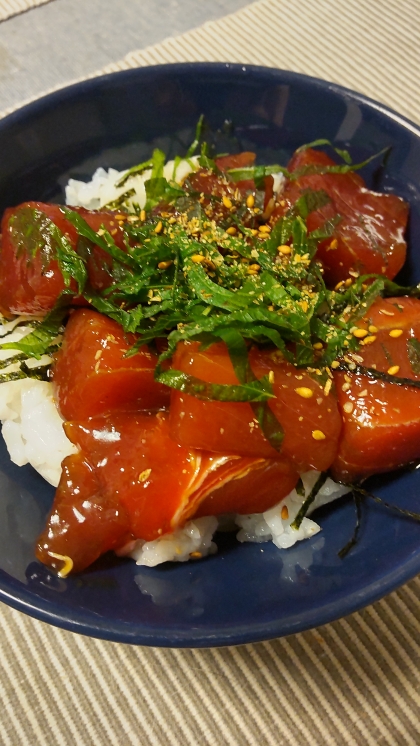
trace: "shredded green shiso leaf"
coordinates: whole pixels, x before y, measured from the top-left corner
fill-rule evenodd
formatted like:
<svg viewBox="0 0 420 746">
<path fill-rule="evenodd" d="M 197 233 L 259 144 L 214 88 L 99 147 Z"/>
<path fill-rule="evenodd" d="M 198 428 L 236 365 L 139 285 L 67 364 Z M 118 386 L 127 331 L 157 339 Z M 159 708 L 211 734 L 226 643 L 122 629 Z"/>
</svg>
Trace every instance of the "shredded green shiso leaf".
<svg viewBox="0 0 420 746">
<path fill-rule="evenodd" d="M 323 269 L 316 256 L 319 242 L 332 236 L 341 216 L 337 215 L 315 231 L 308 232 L 306 220 L 309 213 L 330 201 L 326 192 L 309 190 L 266 233 L 259 229 L 268 223 L 262 207 L 250 207 L 236 188 L 235 179 L 255 179 L 255 206 L 263 204 L 264 178 L 270 173 L 287 172 L 282 166 L 264 166 L 220 172 L 205 143 L 201 145 L 200 166 L 219 178 L 229 196 L 227 209 L 221 196 L 196 191 L 188 177 L 182 186 L 164 177 L 165 154 L 156 148 L 150 159 L 128 170 L 116 186 L 124 186 L 131 177 L 150 169 L 150 176 L 145 183 L 147 199 L 145 210 L 134 209 L 123 221 L 124 252 L 104 226 L 96 233 L 77 211 L 63 206 L 63 214 L 77 231 L 81 250 L 75 252 L 68 240 L 47 216 L 35 209 L 23 217 L 26 224 L 33 226 L 33 251 L 43 242 L 48 245 L 48 259 L 56 257 L 63 274 L 66 288 L 55 308 L 20 342 L 0 345 L 39 359 L 55 342 L 75 293 L 84 297 L 94 308 L 118 322 L 125 332 L 139 334 L 139 339 L 128 354 L 134 354 L 140 345 L 166 339 L 166 347 L 160 356 L 155 376 L 158 381 L 200 398 L 251 402 L 255 415 L 270 443 L 278 450 L 284 433 L 267 404 L 273 393 L 269 376 L 257 381 L 248 362 L 248 345 L 276 347 L 284 358 L 323 381 L 336 357 L 356 350 L 359 343 L 350 330 L 378 296 L 390 294 L 419 294 L 419 288 L 402 288 L 382 276 L 364 275 L 334 291 L 327 288 L 323 280 Z M 194 340 L 206 346 L 221 340 L 226 344 L 239 381 L 238 385 L 213 385 L 173 369 L 162 370 L 162 362 L 171 358 L 179 341 Z M 89 285 L 87 263 L 97 245 L 107 257 L 102 266 L 110 276 L 110 286 L 100 293 Z M 316 172 L 349 172 L 369 163 L 352 164 L 349 152 L 335 149 L 344 164 L 332 167 L 316 167 Z M 199 147 L 203 131 L 202 118 L 186 158 L 191 158 Z M 114 206 L 123 214 L 127 191 Z M 303 147 L 331 145 L 327 140 L 320 140 Z M 280 245 L 290 245 L 290 255 L 279 253 Z M 419 349 L 411 349 L 412 360 L 419 358 Z"/>
<path fill-rule="evenodd" d="M 63 275 L 65 289 L 52 311 L 41 321 L 23 322 L 33 330 L 19 342 L 0 344 L 0 349 L 17 349 L 16 355 L 0 362 L 0 370 L 17 363 L 18 370 L 0 374 L 0 382 L 30 377 L 48 381 L 49 365 L 27 366 L 28 357 L 39 359 L 45 354 L 51 355 L 58 349 L 57 336 L 62 332 L 74 295 L 81 296 L 100 312 L 117 321 L 125 332 L 140 335 L 128 355 L 134 354 L 140 345 L 166 340 L 154 376 L 161 383 L 204 400 L 249 402 L 264 434 L 274 448 L 280 451 L 283 429 L 266 403 L 274 396 L 269 375 L 257 380 L 248 361 L 248 347 L 253 344 L 277 349 L 286 360 L 324 382 L 329 374 L 331 363 L 340 357 L 339 368 L 401 386 L 420 386 L 416 380 L 395 376 L 356 364 L 347 354 L 357 351 L 359 340 L 350 332 L 358 320 L 364 316 L 377 297 L 405 296 L 420 297 L 420 286 L 403 287 L 385 277 L 371 274 L 355 277 L 351 284 L 341 283 L 333 291 L 325 286 L 322 267 L 316 256 L 318 243 L 332 236 L 342 217 L 338 214 L 314 232 L 307 231 L 307 216 L 330 201 L 325 191 L 306 190 L 295 204 L 266 232 L 259 230 L 267 221 L 263 208 L 266 176 L 280 173 L 292 180 L 306 174 L 347 173 L 361 169 L 377 157 L 388 153 L 388 148 L 362 162 L 353 164 L 350 154 L 324 138 L 304 145 L 299 150 L 321 146 L 331 147 L 343 162 L 333 166 L 312 165 L 291 173 L 279 164 L 241 167 L 221 172 L 207 143 L 202 141 L 205 124 L 200 116 L 193 141 L 184 159 L 176 156 L 171 180 L 164 177 L 165 154 L 156 148 L 149 159 L 129 169 L 114 186 L 128 189 L 104 209 L 122 212 L 125 252 L 118 247 L 105 225 L 96 233 L 77 211 L 64 206 L 61 211 L 80 236 L 76 252 L 60 229 L 42 212 L 28 207 L 12 220 L 11 230 L 26 231 L 23 245 L 33 256 L 42 245 L 45 264 L 56 258 Z M 179 341 L 198 341 L 203 348 L 222 340 L 226 345 L 239 382 L 235 385 L 212 384 L 175 369 L 162 369 L 162 363 L 171 358 Z M 187 178 L 181 188 L 175 178 L 180 161 L 193 158 L 199 148 L 198 166 L 222 182 L 231 204 L 224 210 L 222 196 L 196 191 Z M 338 554 L 343 558 L 357 542 L 361 524 L 361 504 L 367 497 L 394 511 L 420 521 L 420 515 L 385 502 L 357 484 L 348 486 L 355 502 L 356 522 L 353 536 Z M 90 286 L 87 266 L 95 245 L 101 248 L 107 259 L 102 266 L 110 275 L 110 286 L 100 293 Z M 304 501 L 292 525 L 297 530 L 329 474 L 323 472 Z M 132 200 L 135 190 L 130 188 L 130 179 L 150 170 L 145 186 L 147 202 L 143 211 Z M 236 189 L 236 182 L 253 179 L 256 211 Z M 413 338 L 406 349 L 414 374 L 420 373 L 420 343 Z M 278 246 L 290 246 L 290 254 L 279 253 Z M 304 496 L 301 479 L 295 489 Z"/>
</svg>

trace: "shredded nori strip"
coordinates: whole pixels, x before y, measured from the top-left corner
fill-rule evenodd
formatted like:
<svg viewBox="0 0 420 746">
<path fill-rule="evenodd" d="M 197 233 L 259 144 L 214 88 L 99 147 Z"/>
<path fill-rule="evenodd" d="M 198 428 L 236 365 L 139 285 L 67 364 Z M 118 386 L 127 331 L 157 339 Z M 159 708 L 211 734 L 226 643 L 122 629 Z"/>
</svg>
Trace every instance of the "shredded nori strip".
<svg viewBox="0 0 420 746">
<path fill-rule="evenodd" d="M 352 485 L 351 489 L 362 497 L 368 498 L 372 500 L 378 504 L 385 507 L 390 510 L 398 513 L 406 517 L 414 520 L 420 522 L 420 513 L 419 513 L 402 508 L 394 504 L 388 502 L 360 486 L 356 485 Z"/>
<path fill-rule="evenodd" d="M 50 364 L 31 368 L 24 362 L 21 365 L 19 370 L 8 373 L 0 374 L 0 383 L 2 383 L 27 378 L 44 381 L 49 381 Z"/>
<path fill-rule="evenodd" d="M 358 542 L 361 525 L 362 511 L 362 497 L 360 493 L 357 489 L 353 489 L 352 494 L 355 506 L 356 514 L 356 520 L 354 529 L 353 534 L 351 538 L 342 548 L 338 553 L 338 555 L 342 560 L 347 555 Z"/>
<path fill-rule="evenodd" d="M 389 510 L 393 511 L 407 518 L 420 522 L 420 513 L 419 513 L 402 508 L 383 499 L 360 486 L 361 485 L 349 485 L 349 490 L 351 490 L 355 505 L 356 511 L 356 520 L 353 535 L 347 544 L 338 552 L 338 556 L 342 559 L 351 551 L 358 541 L 361 527 L 362 513 L 362 503 L 365 498 L 370 499 Z"/>
<path fill-rule="evenodd" d="M 318 493 L 324 484 L 328 477 L 327 472 L 321 472 L 310 493 L 303 503 L 299 510 L 297 515 L 291 525 L 292 528 L 298 530 L 301 524 L 307 513 L 309 508 L 314 501 Z"/>
<path fill-rule="evenodd" d="M 263 204 L 265 175 L 280 171 L 293 178 L 284 167 L 275 165 L 230 170 L 227 175 L 220 172 L 206 144 L 201 143 L 200 166 L 217 175 L 232 197 L 229 210 L 224 212 L 222 196 L 197 192 L 187 178 L 182 187 L 164 176 L 165 153 L 155 148 L 150 159 L 130 169 L 117 184 L 121 187 L 130 176 L 152 169 L 146 184 L 146 219 L 134 216 L 121 227 L 126 250 L 121 249 L 104 227 L 95 233 L 77 211 L 62 207 L 63 213 L 86 244 L 86 256 L 74 252 L 67 238 L 41 213 L 33 215 L 38 229 L 49 237 L 53 252 L 62 270 L 67 289 L 57 306 L 34 331 L 19 343 L 0 345 L 39 358 L 54 341 L 75 294 L 70 283 L 75 280 L 78 292 L 96 309 L 118 322 L 125 331 L 139 335 L 139 341 L 128 354 L 134 354 L 140 345 L 166 338 L 167 348 L 160 356 L 154 376 L 164 384 L 203 398 L 225 401 L 248 401 L 267 440 L 278 451 L 285 433 L 266 402 L 273 396 L 270 381 L 255 379 L 248 360 L 248 348 L 254 344 L 276 348 L 283 359 L 305 369 L 322 383 L 326 367 L 344 351 L 351 352 L 358 349 L 358 341 L 349 333 L 354 321 L 364 315 L 375 298 L 398 286 L 375 274 L 357 278 L 350 288 L 337 291 L 326 288 L 316 254 L 319 242 L 333 235 L 341 216 L 334 216 L 310 234 L 306 222 L 307 215 L 328 203 L 330 197 L 322 190 L 304 190 L 294 206 L 265 233 L 258 230 L 265 218 L 248 209 L 242 196 L 236 197 L 233 178 L 254 178 L 256 203 Z M 218 386 L 194 379 L 179 371 L 162 369 L 162 362 L 170 358 L 181 341 L 198 341 L 202 345 L 222 341 L 226 343 L 239 384 Z M 96 292 L 90 287 L 86 265 L 94 244 L 108 255 L 109 288 Z M 347 151 L 335 149 L 344 164 L 325 168 L 322 172 L 344 172 L 360 168 L 372 159 L 353 165 Z M 201 117 L 186 158 L 191 158 L 199 147 L 205 122 Z M 294 248 L 290 261 L 279 254 L 278 247 L 285 244 Z M 124 208 L 124 199 L 133 196 L 127 193 L 118 199 L 118 207 Z M 329 141 L 319 140 L 307 146 L 330 145 Z M 391 378 L 402 385 L 416 385 L 411 381 Z M 315 350 L 314 342 L 323 342 L 322 351 Z M 155 207 L 165 205 L 159 213 Z"/>
<path fill-rule="evenodd" d="M 366 367 L 355 363 L 351 363 L 351 367 L 344 362 L 340 362 L 340 364 L 335 370 L 347 371 L 355 375 L 363 375 L 370 378 L 388 383 L 405 387 L 409 387 L 420 388 L 420 380 L 410 379 L 412 378 L 401 377 L 380 371 L 374 368 Z"/>
</svg>

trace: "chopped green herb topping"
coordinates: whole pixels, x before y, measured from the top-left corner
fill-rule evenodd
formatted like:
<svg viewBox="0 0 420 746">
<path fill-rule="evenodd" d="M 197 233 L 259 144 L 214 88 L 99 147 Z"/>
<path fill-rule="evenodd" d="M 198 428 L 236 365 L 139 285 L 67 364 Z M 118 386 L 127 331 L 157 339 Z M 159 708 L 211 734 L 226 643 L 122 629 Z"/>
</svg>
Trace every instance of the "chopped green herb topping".
<svg viewBox="0 0 420 746">
<path fill-rule="evenodd" d="M 341 216 L 335 215 L 313 232 L 307 230 L 307 216 L 331 201 L 324 190 L 304 190 L 296 203 L 273 226 L 268 223 L 264 213 L 264 177 L 279 172 L 293 179 L 300 173 L 289 174 L 285 167 L 278 165 L 230 169 L 222 174 L 205 143 L 201 144 L 200 164 L 210 183 L 209 190 L 198 190 L 194 178 L 188 177 L 182 187 L 174 181 L 180 160 L 176 161 L 172 180 L 164 178 L 165 153 L 155 148 L 150 159 L 128 170 L 115 186 L 123 187 L 130 178 L 150 168 L 150 178 L 145 181 L 146 204 L 121 225 L 125 249 L 119 247 L 104 226 L 96 233 L 77 211 L 62 207 L 63 213 L 76 230 L 84 247 L 80 254 L 73 251 L 67 238 L 44 214 L 32 209 L 31 214 L 18 219 L 26 221 L 23 240 L 33 256 L 42 244 L 46 262 L 53 258 L 59 262 L 67 290 L 55 309 L 20 343 L 4 344 L 0 347 L 18 349 L 24 354 L 39 357 L 52 345 L 65 318 L 65 302 L 70 302 L 73 294 L 82 295 L 94 308 L 119 322 L 125 331 L 139 334 L 139 341 L 128 354 L 134 354 L 139 345 L 166 338 L 166 350 L 160 356 L 155 378 L 169 386 L 201 398 L 220 401 L 250 401 L 255 417 L 273 448 L 279 450 L 284 432 L 266 403 L 274 396 L 268 379 L 256 380 L 248 360 L 249 345 L 275 346 L 286 360 L 324 381 L 327 368 L 345 349 L 348 353 L 357 349 L 359 342 L 350 332 L 378 295 L 405 293 L 406 290 L 380 276 L 366 275 L 329 291 L 323 280 L 323 268 L 317 260 L 318 243 L 332 236 Z M 204 346 L 223 340 L 226 345 L 238 379 L 238 385 L 213 385 L 176 370 L 162 370 L 162 361 L 170 359 L 179 341 L 198 341 Z M 100 292 L 89 286 L 86 264 L 96 244 L 110 259 L 105 270 L 109 273 L 109 287 Z M 344 162 L 341 166 L 315 167 L 316 173 L 355 171 L 370 161 L 353 165 L 347 151 L 335 149 Z M 250 203 L 236 187 L 236 182 L 254 179 L 255 188 Z M 201 118 L 186 158 L 191 158 L 200 146 L 204 121 Z M 132 190 L 126 192 L 111 206 L 122 210 Z M 420 350 L 412 346 L 412 365 L 420 365 Z M 211 181 L 217 177 L 221 189 L 212 193 Z M 10 224 L 18 236 L 25 226 Z M 323 139 L 309 145 L 332 145 Z M 411 294 L 420 294 L 418 287 Z"/>
<path fill-rule="evenodd" d="M 0 344 L 0 349 L 10 349 L 19 350 L 24 354 L 23 357 L 32 357 L 39 359 L 45 354 L 49 354 L 57 348 L 52 347 L 57 337 L 63 329 L 63 322 L 68 313 L 68 307 L 61 305 L 57 305 L 45 318 L 41 323 L 35 325 L 32 331 L 18 342 L 7 342 Z M 13 358 L 8 358 L 6 362 L 9 364 L 23 358 L 18 355 Z"/>
</svg>

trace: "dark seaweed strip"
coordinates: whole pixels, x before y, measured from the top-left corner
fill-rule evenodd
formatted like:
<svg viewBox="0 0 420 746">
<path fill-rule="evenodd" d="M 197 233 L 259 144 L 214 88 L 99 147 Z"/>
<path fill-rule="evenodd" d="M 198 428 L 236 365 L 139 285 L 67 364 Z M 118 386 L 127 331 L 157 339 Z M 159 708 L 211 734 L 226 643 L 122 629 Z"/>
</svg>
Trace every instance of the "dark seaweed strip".
<svg viewBox="0 0 420 746">
<path fill-rule="evenodd" d="M 394 504 L 388 502 L 357 485 L 351 485 L 351 489 L 356 492 L 361 496 L 371 499 L 378 504 L 383 506 L 390 510 L 394 511 L 404 516 L 420 522 L 420 513 L 414 512 L 400 507 Z"/>
<path fill-rule="evenodd" d="M 47 381 L 49 380 L 49 375 L 50 365 L 45 365 L 34 368 L 30 368 L 24 363 L 22 363 L 20 369 L 14 372 L 0 374 L 0 383 L 3 383 L 28 378 L 36 380 Z"/>
<path fill-rule="evenodd" d="M 34 357 L 38 359 L 45 354 L 51 349 L 51 345 L 59 333 L 65 318 L 68 313 L 68 308 L 61 305 L 57 305 L 34 330 L 18 342 L 0 343 L 0 349 L 14 349 L 22 351 L 28 357 Z"/>
<path fill-rule="evenodd" d="M 295 487 L 295 490 L 297 494 L 301 497 L 304 497 L 305 495 L 305 491 L 302 479 L 299 477 L 298 481 Z"/>
<path fill-rule="evenodd" d="M 356 514 L 356 520 L 354 529 L 353 534 L 351 538 L 341 549 L 338 553 L 338 555 L 342 560 L 346 556 L 357 543 L 358 542 L 361 525 L 362 511 L 362 499 L 360 494 L 358 490 L 353 489 L 352 494 L 355 506 Z"/>
<path fill-rule="evenodd" d="M 104 210 L 110 210 L 114 211 L 120 209 L 129 198 L 135 195 L 136 191 L 133 187 L 122 194 L 117 198 L 106 203 L 102 208 Z"/>
<path fill-rule="evenodd" d="M 34 320 L 31 318 L 24 318 L 18 322 L 14 325 L 12 330 L 9 332 L 5 332 L 8 334 L 13 332 L 17 329 L 23 326 L 29 326 L 33 328 L 34 328 L 39 325 L 42 321 L 41 319 L 37 320 L 39 319 Z M 11 320 L 4 319 L 5 323 L 9 323 L 7 322 Z M 0 327 L 1 329 L 1 324 L 2 322 L 0 320 Z"/>
<path fill-rule="evenodd" d="M 19 353 L 17 354 L 12 356 L 4 360 L 0 360 L 0 369 L 3 369 L 11 365 L 27 359 L 28 357 L 29 356 L 23 353 Z"/>
<path fill-rule="evenodd" d="M 341 361 L 340 364 L 336 369 L 337 370 L 345 371 L 355 375 L 363 375 L 373 379 L 382 381 L 396 385 L 408 387 L 420 388 L 420 380 L 416 380 L 408 378 L 395 376 L 388 373 L 382 372 L 372 368 L 366 367 L 352 363 L 351 367 L 347 364 Z"/>
<path fill-rule="evenodd" d="M 10 365 L 14 364 L 19 363 L 28 359 L 29 355 L 22 352 L 0 361 L 0 370 L 6 368 Z M 51 355 L 58 351 L 60 345 L 56 344 L 47 348 L 42 354 Z"/>
<path fill-rule="evenodd" d="M 118 188 L 122 187 L 127 181 L 127 180 L 133 176 L 138 175 L 142 173 L 147 169 L 152 167 L 152 160 L 150 159 L 146 161 L 130 168 L 120 180 L 115 183 L 115 187 Z"/>
<path fill-rule="evenodd" d="M 292 528 L 297 530 L 300 528 L 301 524 L 307 513 L 309 508 L 314 501 L 318 493 L 324 484 L 329 475 L 325 472 L 321 472 L 319 476 L 308 497 L 306 498 L 298 512 L 297 516 L 291 524 Z"/>
</svg>

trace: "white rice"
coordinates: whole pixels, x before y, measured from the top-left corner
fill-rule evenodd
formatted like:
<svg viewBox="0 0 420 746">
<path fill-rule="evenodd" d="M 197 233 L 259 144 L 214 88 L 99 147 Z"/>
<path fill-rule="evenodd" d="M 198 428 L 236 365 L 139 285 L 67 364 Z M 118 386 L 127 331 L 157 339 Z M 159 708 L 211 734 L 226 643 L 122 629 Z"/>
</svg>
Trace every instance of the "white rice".
<svg viewBox="0 0 420 746">
<path fill-rule="evenodd" d="M 52 383 L 28 379 L 23 379 L 0 384 L 0 418 L 3 424 L 2 432 L 11 460 L 19 466 L 30 464 L 52 485 L 56 487 L 60 480 L 62 459 L 78 450 L 68 440 L 62 427 L 63 423 L 53 399 Z"/>
<path fill-rule="evenodd" d="M 230 529 L 240 528 L 236 538 L 241 542 L 250 542 L 259 543 L 271 541 L 280 549 L 287 549 L 299 541 L 313 536 L 321 531 L 321 527 L 307 516 L 303 519 L 299 529 L 294 529 L 291 525 L 303 503 L 310 493 L 320 473 L 315 470 L 301 475 L 305 491 L 305 495 L 299 495 L 294 489 L 288 496 L 266 512 L 257 514 L 232 516 Z M 167 561 L 184 562 L 195 557 L 203 557 L 216 552 L 216 546 L 212 540 L 214 533 L 219 526 L 225 530 L 226 517 L 222 515 L 219 519 L 208 517 L 193 519 L 172 534 L 165 535 L 156 540 L 148 542 L 141 540 L 132 542 L 119 553 L 132 557 L 137 564 L 152 567 Z M 308 513 L 312 513 L 315 509 L 332 501 L 347 493 L 349 488 L 335 483 L 332 479 L 328 478 L 318 493 Z"/>
<path fill-rule="evenodd" d="M 19 466 L 30 464 L 53 486 L 57 486 L 61 475 L 61 461 L 78 450 L 67 438 L 62 427 L 63 423 L 54 402 L 51 383 L 29 379 L 23 379 L 0 384 L 0 419 L 3 425 L 2 432 L 11 460 Z M 302 475 L 306 495 L 301 496 L 294 490 L 270 510 L 260 514 L 231 516 L 231 528 L 239 529 L 237 537 L 240 542 L 272 542 L 283 550 L 319 532 L 321 527 L 308 517 L 304 518 L 299 529 L 293 529 L 291 525 L 305 499 L 318 478 L 319 472 L 312 471 Z M 184 562 L 195 557 L 203 557 L 218 551 L 212 538 L 217 528 L 226 529 L 226 516 L 221 518 L 205 517 L 190 520 L 184 527 L 150 542 L 139 540 L 131 542 L 118 553 L 133 558 L 138 565 L 155 566 L 167 561 Z M 125 202 L 125 209 L 134 209 L 135 204 L 143 208 L 146 201 L 145 182 L 151 175 L 150 169 L 138 176 L 130 177 L 122 187 L 114 186 L 127 172 L 99 168 L 88 183 L 70 179 L 66 189 L 66 204 L 96 210 L 116 200 L 129 190 L 134 189 L 135 193 Z M 198 168 L 198 156 L 178 162 L 170 161 L 164 166 L 164 177 L 181 183 L 193 171 Z M 348 492 L 346 488 L 327 479 L 308 513 Z M 0 326 L 1 341 L 16 342 L 30 332 L 32 328 L 23 326 L 15 327 L 24 317 L 19 317 Z M 279 194 L 284 184 L 284 176 L 280 173 L 274 175 L 274 191 Z M 28 360 L 27 364 L 32 368 L 52 361 L 45 355 L 40 361 Z M 0 350 L 0 360 L 4 360 L 16 353 L 12 350 Z M 15 363 L 1 372 L 8 372 L 18 369 Z"/>
<path fill-rule="evenodd" d="M 110 168 L 107 172 L 102 168 L 98 168 L 93 175 L 92 180 L 86 183 L 78 180 L 70 179 L 66 188 L 66 204 L 77 207 L 84 207 L 91 210 L 97 210 L 118 199 L 128 191 L 134 189 L 135 193 L 124 203 L 125 208 L 134 210 L 134 204 L 138 205 L 140 209 L 144 208 L 146 201 L 145 181 L 150 179 L 152 171 L 148 169 L 141 174 L 132 176 L 120 187 L 116 187 L 116 183 L 126 174 L 128 170 L 120 171 Z M 175 181 L 181 184 L 189 174 L 198 169 L 198 155 L 188 159 L 184 159 L 177 163 L 173 160 L 166 163 L 163 170 L 163 174 L 166 179 Z"/>
<path fill-rule="evenodd" d="M 54 403 L 51 383 L 29 379 L 24 379 L 0 384 L 0 418 L 3 425 L 2 432 L 11 460 L 20 466 L 30 463 L 52 486 L 57 486 L 61 475 L 61 462 L 68 455 L 77 452 L 76 447 L 67 439 L 62 426 L 63 422 Z M 291 525 L 305 499 L 309 494 L 319 475 L 315 470 L 301 475 L 306 495 L 299 495 L 294 489 L 288 496 L 266 512 L 258 514 L 232 516 L 228 528 L 239 529 L 237 539 L 241 542 L 272 542 L 281 549 L 287 549 L 297 542 L 315 535 L 321 530 L 320 526 L 308 517 L 304 518 L 299 529 L 294 529 Z M 142 540 L 133 541 L 118 553 L 132 557 L 138 565 L 155 566 L 167 561 L 184 562 L 195 557 L 204 557 L 217 551 L 213 536 L 218 527 L 226 530 L 226 517 L 219 518 L 205 517 L 189 520 L 184 527 L 150 542 Z M 308 513 L 344 495 L 349 490 L 328 478 L 319 492 Z"/>
<path fill-rule="evenodd" d="M 298 530 L 291 525 L 296 517 L 302 504 L 309 495 L 318 478 L 320 473 L 316 471 L 310 471 L 301 475 L 305 491 L 303 496 L 299 495 L 295 489 L 285 498 L 276 505 L 263 513 L 247 515 L 237 515 L 234 520 L 240 528 L 236 538 L 241 542 L 254 542 L 259 543 L 271 540 L 278 548 L 286 549 L 292 546 L 298 541 L 314 536 L 321 530 L 320 526 L 307 516 L 303 520 Z M 335 483 L 332 479 L 328 478 L 318 493 L 307 514 L 310 515 L 315 509 L 335 500 L 348 492 L 348 487 Z"/>
<path fill-rule="evenodd" d="M 121 187 L 115 187 L 116 184 L 128 171 L 118 171 L 111 168 L 107 171 L 100 167 L 94 173 L 91 181 L 86 182 L 70 179 L 65 189 L 66 197 L 66 204 L 76 207 L 82 207 L 92 210 L 100 209 L 120 198 L 124 194 L 133 188 L 136 192 L 124 202 L 124 209 L 134 210 L 134 205 L 138 205 L 140 209 L 144 208 L 146 201 L 145 181 L 151 178 L 151 168 L 141 174 L 130 177 Z M 183 159 L 177 163 L 173 160 L 167 162 L 163 169 L 165 178 L 181 184 L 189 174 L 199 168 L 198 155 L 188 159 Z M 281 172 L 273 174 L 273 189 L 276 194 L 280 193 L 284 187 L 285 177 Z"/>
<path fill-rule="evenodd" d="M 217 545 L 211 540 L 218 526 L 218 519 L 212 516 L 193 519 L 186 523 L 184 527 L 177 530 L 171 534 L 164 535 L 155 540 L 147 542 L 141 539 L 131 543 L 117 553 L 121 556 L 130 556 L 135 560 L 137 565 L 142 565 L 152 567 L 167 561 L 184 562 L 194 557 L 199 558 L 204 557 L 217 551 Z"/>
<path fill-rule="evenodd" d="M 30 463 L 52 486 L 57 486 L 61 475 L 61 463 L 64 458 L 77 450 L 66 437 L 62 426 L 63 422 L 55 405 L 51 383 L 27 378 L 3 383 L 0 386 L 0 419 L 2 423 L 2 434 L 12 461 L 20 466 Z M 18 342 L 32 330 L 30 326 L 16 326 L 25 317 L 19 317 L 0 326 L 1 342 Z M 25 362 L 32 368 L 51 363 L 51 358 L 44 354 L 40 360 L 29 359 Z M 15 354 L 16 350 L 0 350 L 0 360 L 6 360 Z M 18 370 L 19 364 L 14 363 L 1 370 L 2 374 Z"/>
</svg>

